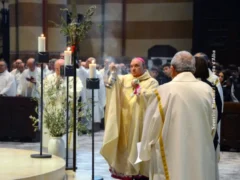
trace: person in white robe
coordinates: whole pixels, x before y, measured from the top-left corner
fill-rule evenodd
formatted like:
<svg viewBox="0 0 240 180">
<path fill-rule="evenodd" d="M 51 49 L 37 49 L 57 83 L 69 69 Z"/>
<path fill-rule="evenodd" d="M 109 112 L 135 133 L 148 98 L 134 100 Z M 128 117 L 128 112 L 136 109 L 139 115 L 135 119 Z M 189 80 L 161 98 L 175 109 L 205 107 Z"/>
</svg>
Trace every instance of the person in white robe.
<svg viewBox="0 0 240 180">
<path fill-rule="evenodd" d="M 108 78 L 110 74 L 109 66 L 113 61 L 113 59 L 111 58 L 106 58 L 104 61 L 104 68 L 100 70 L 99 71 L 100 74 L 104 80 L 104 82 L 107 82 L 108 80 Z"/>
<path fill-rule="evenodd" d="M 15 68 L 16 70 L 16 62 L 13 62 L 11 66 L 11 70 L 12 72 Z"/>
<path fill-rule="evenodd" d="M 44 109 L 48 108 L 48 94 L 45 93 L 49 91 L 48 90 L 50 87 L 51 89 L 53 84 L 57 84 L 57 80 L 58 81 L 64 77 L 61 77 L 60 74 L 60 67 L 64 65 L 64 60 L 62 59 L 60 59 L 55 62 L 55 73 L 48 75 L 44 80 L 44 84 L 43 82 L 44 88 L 44 94 L 43 92 L 44 98 Z M 48 129 L 46 128 L 44 123 L 43 124 L 43 147 L 48 147 L 48 144 L 50 137 Z M 76 78 L 77 82 L 77 93 L 76 91 L 77 96 L 77 100 L 79 99 L 83 86 L 81 81 L 78 77 Z M 74 97 L 73 96 L 73 77 L 69 77 L 69 97 Z M 69 133 L 69 147 L 72 148 L 73 146 L 73 133 Z M 63 84 L 60 84 L 59 87 L 60 89 L 57 91 L 62 91 L 61 87 L 66 87 L 66 79 L 64 79 Z M 65 135 L 62 137 L 66 146 L 66 135 Z M 62 104 L 62 102 L 59 102 L 58 105 L 59 108 L 61 108 Z M 66 94 L 62 94 L 62 96 L 66 96 Z M 44 116 L 44 110 L 43 112 L 43 118 Z M 71 114 L 70 112 L 69 115 Z M 69 99 L 70 102 L 70 98 Z M 44 117 L 43 120 L 44 121 Z"/>
<path fill-rule="evenodd" d="M 43 78 L 44 78 L 50 74 L 51 74 L 51 72 L 48 68 L 48 65 L 45 63 L 43 63 Z"/>
<path fill-rule="evenodd" d="M 94 119 L 96 123 L 100 123 L 102 118 L 104 117 L 104 109 L 106 102 L 105 86 L 104 83 L 103 79 L 98 70 L 97 73 L 97 78 L 99 78 L 100 82 L 100 88 L 94 90 L 94 99 L 95 103 L 94 110 Z M 91 57 L 87 59 L 86 64 L 86 70 L 88 73 L 89 75 L 89 64 L 93 62 L 91 61 L 95 61 L 96 63 L 96 59 Z M 86 93 L 87 100 L 90 99 L 92 99 L 92 90 L 88 89 L 87 88 Z M 91 129 L 91 123 L 89 123 L 89 129 Z M 89 108 L 91 112 L 91 104 L 89 107 Z"/>
<path fill-rule="evenodd" d="M 216 115 L 216 109 L 214 109 L 214 101 L 212 89 L 209 85 L 196 79 L 193 74 L 195 67 L 195 61 L 193 57 L 189 52 L 181 51 L 174 56 L 171 63 L 173 81 L 158 87 L 152 101 L 148 106 L 145 116 L 144 121 L 142 139 L 140 146 L 139 158 L 143 161 L 149 161 L 150 165 L 149 174 L 149 180 L 216 180 L 215 167 L 215 152 L 213 142 L 216 129 L 216 118 L 213 116 Z"/>
<path fill-rule="evenodd" d="M 21 59 L 17 59 L 15 62 L 16 66 L 16 69 L 12 70 L 11 73 L 15 78 L 16 82 L 16 87 L 17 89 L 20 79 L 21 75 L 24 70 L 24 64 Z"/>
<path fill-rule="evenodd" d="M 87 103 L 87 98 L 86 94 L 87 92 L 86 85 L 86 81 L 89 76 L 87 70 L 83 67 L 81 65 L 81 59 L 79 62 L 79 68 L 77 70 L 77 78 L 78 76 L 81 81 L 83 86 L 81 93 L 81 99 L 82 103 Z M 87 107 L 88 106 L 84 106 L 84 107 L 85 112 L 83 113 L 86 113 Z"/>
<path fill-rule="evenodd" d="M 37 67 L 34 59 L 33 58 L 29 58 L 27 61 L 27 66 L 28 68 L 24 70 L 20 78 L 19 84 L 17 90 L 17 95 L 19 96 L 36 98 L 40 98 L 40 94 L 39 90 L 41 78 L 41 70 L 38 68 Z"/>
<path fill-rule="evenodd" d="M 1 60 L 0 61 L 0 96 L 16 96 L 16 84 L 14 76 L 10 73 L 9 73 L 7 69 L 7 65 L 5 61 Z"/>
<path fill-rule="evenodd" d="M 51 59 L 48 64 L 48 68 L 50 72 L 49 74 L 51 74 L 55 72 L 55 63 L 57 59 Z"/>
</svg>

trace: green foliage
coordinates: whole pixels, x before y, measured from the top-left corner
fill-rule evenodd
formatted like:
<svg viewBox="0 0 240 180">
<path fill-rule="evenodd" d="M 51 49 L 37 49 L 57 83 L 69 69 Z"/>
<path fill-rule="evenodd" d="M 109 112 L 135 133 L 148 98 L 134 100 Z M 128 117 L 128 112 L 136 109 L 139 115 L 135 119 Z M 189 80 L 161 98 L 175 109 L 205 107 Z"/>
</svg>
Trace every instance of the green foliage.
<svg viewBox="0 0 240 180">
<path fill-rule="evenodd" d="M 60 27 L 61 30 L 60 31 L 64 36 L 69 38 L 69 40 L 68 44 L 70 45 L 74 45 L 78 46 L 81 41 L 84 40 L 87 34 L 91 28 L 92 24 L 93 24 L 91 20 L 96 8 L 96 6 L 90 6 L 84 15 L 84 17 L 80 24 L 77 23 L 76 19 L 76 15 L 72 14 L 69 13 L 68 9 L 64 8 L 65 9 L 60 9 L 61 13 L 61 24 L 58 24 L 52 21 L 49 22 L 53 23 L 56 27 Z M 67 24 L 66 18 L 66 14 L 67 12 L 70 17 L 71 23 L 69 24 Z"/>
<path fill-rule="evenodd" d="M 67 103 L 66 92 L 67 88 L 66 88 L 64 79 L 60 78 L 58 78 L 56 82 L 44 82 L 45 87 L 44 92 L 44 103 L 43 118 L 45 127 L 49 130 L 49 134 L 53 137 L 60 137 L 67 133 L 68 132 L 73 132 L 73 126 L 74 128 L 73 119 L 73 99 L 72 95 L 69 95 L 69 121 L 68 119 L 69 124 L 69 128 L 67 129 L 66 125 Z M 83 117 L 87 119 L 88 120 L 90 120 L 91 114 L 89 110 L 89 108 L 87 108 L 89 103 L 82 103 L 78 102 L 76 105 L 77 110 L 81 108 L 82 111 L 81 111 L 77 113 L 77 117 Z M 76 128 L 79 134 L 84 131 L 87 132 L 86 123 L 85 124 L 81 122 L 77 122 L 76 124 Z M 30 120 L 31 118 L 33 122 L 33 128 L 34 126 L 35 131 L 38 130 L 38 120 L 36 117 L 30 116 Z M 36 108 L 35 110 L 37 114 L 38 113 L 38 109 Z M 71 86 L 70 84 L 69 88 L 73 88 Z"/>
<path fill-rule="evenodd" d="M 44 124 L 49 131 L 49 132 L 52 137 L 57 137 L 62 136 L 68 132 L 73 132 L 73 97 L 69 94 L 69 102 L 67 102 L 65 94 L 66 94 L 66 88 L 64 85 L 63 79 L 59 79 L 55 82 L 48 82 L 50 87 L 44 89 L 44 114 L 43 120 L 44 118 Z M 60 9 L 61 13 L 60 17 L 61 19 L 61 24 L 58 24 L 52 21 L 48 21 L 61 29 L 60 31 L 63 35 L 69 39 L 68 45 L 72 46 L 72 45 L 76 46 L 78 51 L 80 43 L 84 39 L 91 28 L 93 24 L 91 20 L 97 6 L 90 6 L 87 10 L 82 21 L 78 24 L 76 18 L 76 13 L 70 14 L 68 9 Z M 88 108 L 83 108 L 88 106 L 88 102 L 86 103 L 81 103 L 76 105 L 78 110 L 80 108 L 85 109 L 77 114 L 78 117 L 83 117 L 89 121 L 91 117 L 91 114 Z M 79 133 L 83 132 L 83 131 L 87 132 L 86 125 L 80 122 L 77 122 L 77 129 Z M 38 128 L 37 123 L 38 125 L 38 120 L 35 116 L 30 116 L 33 122 L 33 126 L 36 132 Z M 69 103 L 69 128 L 67 129 L 66 125 L 66 121 L 67 103 Z M 67 24 L 66 18 L 67 12 L 70 17 L 70 24 Z M 36 108 L 36 114 L 38 111 Z"/>
</svg>

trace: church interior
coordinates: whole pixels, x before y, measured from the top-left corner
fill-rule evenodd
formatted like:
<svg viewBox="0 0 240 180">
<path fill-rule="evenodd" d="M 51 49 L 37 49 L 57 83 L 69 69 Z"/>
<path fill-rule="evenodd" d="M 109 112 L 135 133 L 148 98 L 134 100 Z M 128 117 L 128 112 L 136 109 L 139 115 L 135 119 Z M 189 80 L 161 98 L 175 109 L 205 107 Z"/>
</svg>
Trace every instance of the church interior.
<svg viewBox="0 0 240 180">
<path fill-rule="evenodd" d="M 134 142 L 135 135 L 133 131 L 138 133 L 136 142 L 141 142 L 144 126 L 143 120 L 150 118 L 145 116 L 145 111 L 148 112 L 149 103 L 141 106 L 137 103 L 150 102 L 145 100 L 134 100 L 141 97 L 145 85 L 141 85 L 143 80 L 139 78 L 127 83 L 128 79 L 120 78 L 134 76 L 133 60 L 142 64 L 151 79 L 158 83 L 157 88 L 173 82 L 173 60 L 179 52 L 188 52 L 196 63 L 200 53 L 209 71 L 208 81 L 212 83 L 214 100 L 217 107 L 217 90 L 221 104 L 221 110 L 217 109 L 217 120 L 215 127 L 219 152 L 216 162 L 217 180 L 240 180 L 240 62 L 239 58 L 240 48 L 240 0 L 234 0 L 85 0 L 1 0 L 0 5 L 0 155 L 1 159 L 0 168 L 0 180 L 11 180 L 15 179 L 28 180 L 109 180 L 113 179 L 132 180 L 136 179 L 141 180 L 188 180 L 192 179 L 175 179 L 170 177 L 175 177 L 169 167 L 170 179 L 164 168 L 165 177 L 151 177 L 141 176 L 141 169 L 131 177 L 128 173 L 116 173 L 115 169 L 120 169 L 115 161 L 111 162 L 109 156 L 133 151 L 130 147 L 134 147 L 136 161 L 140 155 L 138 147 Z M 163 110 L 166 116 L 160 116 L 167 122 L 167 110 L 163 103 Z M 136 113 L 140 114 L 138 120 L 140 125 L 132 120 Z M 124 164 L 126 170 L 130 166 L 135 167 L 136 163 L 131 161 L 130 165 Z M 107 138 L 111 139 L 112 144 L 106 142 Z M 161 149 L 161 136 L 159 136 L 159 144 Z M 193 167 L 187 171 L 196 172 Z M 215 180 L 207 178 L 195 180 Z M 211 82 L 211 75 L 216 79 Z M 132 156 L 125 158 L 130 161 Z M 197 102 L 193 100 L 188 104 Z M 168 158 L 167 147 L 165 151 Z M 186 68 L 183 72 L 190 70 Z M 127 92 L 133 90 L 132 94 Z M 120 138 L 115 140 L 115 136 Z M 118 143 L 115 148 L 114 143 Z"/>
</svg>

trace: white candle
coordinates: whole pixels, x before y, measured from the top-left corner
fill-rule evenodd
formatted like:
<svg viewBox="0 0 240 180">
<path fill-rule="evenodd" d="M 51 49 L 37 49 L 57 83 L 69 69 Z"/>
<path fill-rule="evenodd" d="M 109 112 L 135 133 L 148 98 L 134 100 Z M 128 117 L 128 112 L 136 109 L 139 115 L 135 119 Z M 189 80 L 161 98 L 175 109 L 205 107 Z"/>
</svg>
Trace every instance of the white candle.
<svg viewBox="0 0 240 180">
<path fill-rule="evenodd" d="M 45 52 L 46 50 L 46 45 L 45 47 L 46 41 L 46 39 L 43 34 L 39 37 L 38 38 L 38 52 Z"/>
<path fill-rule="evenodd" d="M 70 49 L 70 48 L 69 46 L 65 52 L 64 50 L 64 57 L 65 65 L 71 65 L 72 53 Z"/>
<path fill-rule="evenodd" d="M 94 59 L 90 65 L 89 63 L 89 78 L 96 78 L 96 65 Z"/>
</svg>

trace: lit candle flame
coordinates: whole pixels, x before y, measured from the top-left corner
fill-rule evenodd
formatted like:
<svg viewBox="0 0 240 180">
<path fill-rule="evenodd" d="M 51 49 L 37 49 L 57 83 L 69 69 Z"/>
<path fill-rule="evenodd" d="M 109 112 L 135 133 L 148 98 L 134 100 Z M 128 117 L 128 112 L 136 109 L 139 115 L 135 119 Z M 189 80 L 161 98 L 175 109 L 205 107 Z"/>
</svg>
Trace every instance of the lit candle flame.
<svg viewBox="0 0 240 180">
<path fill-rule="evenodd" d="M 41 37 L 44 37 L 44 34 L 41 34 Z"/>
<path fill-rule="evenodd" d="M 69 47 L 68 46 L 67 51 L 70 51 L 72 49 Z"/>
<path fill-rule="evenodd" d="M 95 60 L 92 60 L 92 64 L 95 64 Z"/>
</svg>

